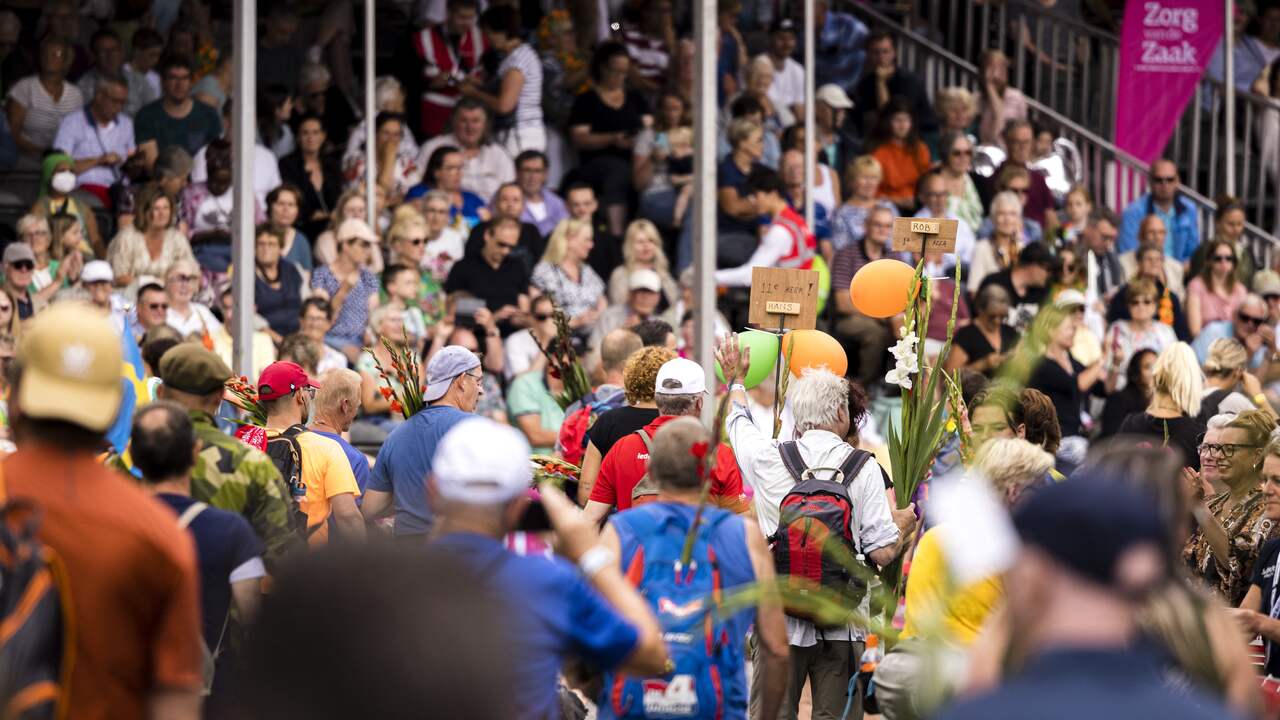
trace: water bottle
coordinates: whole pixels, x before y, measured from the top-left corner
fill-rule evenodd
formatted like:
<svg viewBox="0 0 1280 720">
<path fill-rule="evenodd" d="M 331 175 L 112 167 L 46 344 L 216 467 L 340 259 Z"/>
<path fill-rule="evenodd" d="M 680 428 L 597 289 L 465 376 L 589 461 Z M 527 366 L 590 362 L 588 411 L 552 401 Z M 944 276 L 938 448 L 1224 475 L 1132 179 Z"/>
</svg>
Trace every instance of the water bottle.
<svg viewBox="0 0 1280 720">
<path fill-rule="evenodd" d="M 878 635 L 868 633 L 865 643 L 865 649 L 860 660 L 858 676 L 860 693 L 863 699 L 863 707 L 864 713 L 873 714 L 880 714 L 873 679 L 874 672 L 883 656 L 883 652 L 879 645 Z"/>
</svg>

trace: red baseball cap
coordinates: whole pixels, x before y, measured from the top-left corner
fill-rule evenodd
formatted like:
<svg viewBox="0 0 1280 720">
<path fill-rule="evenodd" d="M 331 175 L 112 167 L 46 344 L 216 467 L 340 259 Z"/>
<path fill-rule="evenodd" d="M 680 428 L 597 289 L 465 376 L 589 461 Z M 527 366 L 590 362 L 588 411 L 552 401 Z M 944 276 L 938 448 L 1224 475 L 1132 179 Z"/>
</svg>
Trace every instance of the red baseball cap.
<svg viewBox="0 0 1280 720">
<path fill-rule="evenodd" d="M 258 392 L 260 400 L 274 400 L 290 394 L 304 387 L 319 387 L 318 383 L 308 377 L 304 369 L 296 363 L 287 361 L 278 361 L 267 366 L 260 375 L 258 381 Z"/>
</svg>

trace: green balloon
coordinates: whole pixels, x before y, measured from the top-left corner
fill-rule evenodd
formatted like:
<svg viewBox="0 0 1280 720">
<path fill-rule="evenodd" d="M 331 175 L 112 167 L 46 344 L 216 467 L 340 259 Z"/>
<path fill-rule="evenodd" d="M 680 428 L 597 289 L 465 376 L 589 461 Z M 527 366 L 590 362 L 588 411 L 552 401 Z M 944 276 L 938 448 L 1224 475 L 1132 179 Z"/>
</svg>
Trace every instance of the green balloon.
<svg viewBox="0 0 1280 720">
<path fill-rule="evenodd" d="M 822 256 L 819 255 L 814 258 L 811 269 L 819 273 L 818 301 L 816 310 L 819 315 L 823 313 L 831 291 L 831 275 L 829 267 Z"/>
<path fill-rule="evenodd" d="M 774 368 L 777 362 L 779 353 L 779 339 L 777 335 L 769 332 L 757 330 L 748 330 L 738 335 L 740 349 L 750 348 L 750 365 L 746 377 L 741 379 L 742 384 L 747 388 L 753 388 L 767 378 Z M 722 383 L 727 381 L 720 366 L 717 361 L 716 366 L 717 376 Z"/>
</svg>

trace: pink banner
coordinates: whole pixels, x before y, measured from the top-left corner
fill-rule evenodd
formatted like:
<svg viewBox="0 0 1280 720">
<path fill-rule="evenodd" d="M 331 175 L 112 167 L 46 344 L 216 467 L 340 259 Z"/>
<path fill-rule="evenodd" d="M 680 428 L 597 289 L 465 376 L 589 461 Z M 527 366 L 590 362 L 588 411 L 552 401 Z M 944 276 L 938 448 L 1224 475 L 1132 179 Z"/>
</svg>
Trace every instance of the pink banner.
<svg viewBox="0 0 1280 720">
<path fill-rule="evenodd" d="M 1119 148 L 1148 163 L 1161 155 L 1223 33 L 1223 3 L 1219 0 L 1127 0 L 1121 37 L 1115 142 Z"/>
</svg>

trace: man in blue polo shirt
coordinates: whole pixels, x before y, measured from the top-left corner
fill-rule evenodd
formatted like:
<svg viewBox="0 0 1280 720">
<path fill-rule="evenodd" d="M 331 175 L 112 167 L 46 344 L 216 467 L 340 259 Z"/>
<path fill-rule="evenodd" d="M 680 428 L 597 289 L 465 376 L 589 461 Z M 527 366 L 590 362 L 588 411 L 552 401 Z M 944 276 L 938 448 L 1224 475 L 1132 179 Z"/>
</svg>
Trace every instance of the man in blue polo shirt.
<svg viewBox="0 0 1280 720">
<path fill-rule="evenodd" d="M 395 502 L 394 534 L 398 536 L 425 536 L 432 527 L 433 516 L 427 501 L 425 481 L 432 470 L 432 460 L 441 438 L 457 423 L 471 416 L 483 391 L 481 385 L 483 377 L 479 357 L 462 346 L 446 346 L 432 357 L 426 367 L 427 383 L 423 398 L 428 405 L 392 431 L 380 448 L 361 509 L 367 522 L 373 522 L 387 513 Z"/>
<path fill-rule="evenodd" d="M 661 629 L 647 602 L 620 572 L 616 552 L 600 545 L 598 532 L 560 491 L 544 484 L 541 501 L 556 535 L 560 558 L 516 555 L 505 548 L 501 539 L 516 528 L 530 505 L 529 490 L 532 479 L 528 444 L 519 430 L 482 418 L 470 418 L 454 426 L 439 443 L 428 488 L 440 525 L 431 546 L 471 565 L 509 603 L 506 616 L 512 629 L 510 666 L 516 671 L 513 686 L 501 689 L 512 698 L 516 718 L 551 720 L 560 717 L 557 676 L 565 659 L 578 656 L 598 668 L 646 676 L 668 673 L 668 656 Z"/>
<path fill-rule="evenodd" d="M 1143 641 L 1136 617 L 1145 595 L 1169 580 L 1164 548 L 1170 535 L 1151 494 L 1098 472 L 1074 476 L 1071 480 L 1041 489 L 1022 502 L 1012 518 L 1023 547 L 1005 579 L 1011 638 L 1017 638 L 1025 659 L 1020 669 L 990 693 L 954 704 L 938 716 L 943 720 L 1023 718 L 1160 718 L 1170 720 L 1235 717 L 1217 700 L 1189 683 L 1170 682 L 1167 654 Z"/>
</svg>

